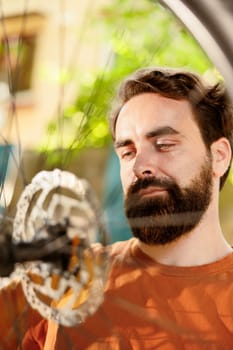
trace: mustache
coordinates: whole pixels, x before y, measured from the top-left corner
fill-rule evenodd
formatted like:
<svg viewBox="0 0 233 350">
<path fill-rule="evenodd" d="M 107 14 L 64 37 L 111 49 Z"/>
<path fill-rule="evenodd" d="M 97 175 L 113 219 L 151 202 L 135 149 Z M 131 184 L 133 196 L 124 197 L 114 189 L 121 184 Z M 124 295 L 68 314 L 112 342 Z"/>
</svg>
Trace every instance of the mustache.
<svg viewBox="0 0 233 350">
<path fill-rule="evenodd" d="M 142 178 L 138 178 L 133 184 L 132 183 L 128 190 L 128 194 L 135 194 L 141 190 L 141 189 L 145 189 L 148 187 L 153 186 L 158 188 L 167 189 L 174 188 L 176 185 L 172 180 L 168 179 L 152 177 L 153 176 L 149 176 L 149 177 Z"/>
</svg>

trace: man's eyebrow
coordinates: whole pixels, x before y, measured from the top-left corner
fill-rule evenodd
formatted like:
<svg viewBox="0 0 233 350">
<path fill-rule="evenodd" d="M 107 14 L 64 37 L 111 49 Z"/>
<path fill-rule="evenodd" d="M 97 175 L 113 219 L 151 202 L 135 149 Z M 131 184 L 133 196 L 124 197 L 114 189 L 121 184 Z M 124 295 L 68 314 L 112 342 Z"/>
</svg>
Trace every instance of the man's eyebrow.
<svg viewBox="0 0 233 350">
<path fill-rule="evenodd" d="M 178 135 L 179 133 L 178 131 L 173 128 L 169 126 L 165 126 L 157 128 L 147 133 L 146 134 L 146 138 L 151 138 L 166 135 Z M 123 140 L 115 141 L 114 146 L 115 149 L 118 149 L 133 144 L 132 140 L 128 139 Z"/>
<path fill-rule="evenodd" d="M 132 140 L 128 139 L 124 140 L 121 140 L 114 142 L 114 147 L 115 149 L 119 149 L 119 148 L 127 146 L 132 144 L 133 143 Z"/>
<path fill-rule="evenodd" d="M 174 135 L 179 134 L 179 132 L 171 127 L 169 126 L 162 126 L 164 127 L 160 127 L 147 133 L 146 136 L 147 138 L 151 138 L 165 135 Z"/>
</svg>

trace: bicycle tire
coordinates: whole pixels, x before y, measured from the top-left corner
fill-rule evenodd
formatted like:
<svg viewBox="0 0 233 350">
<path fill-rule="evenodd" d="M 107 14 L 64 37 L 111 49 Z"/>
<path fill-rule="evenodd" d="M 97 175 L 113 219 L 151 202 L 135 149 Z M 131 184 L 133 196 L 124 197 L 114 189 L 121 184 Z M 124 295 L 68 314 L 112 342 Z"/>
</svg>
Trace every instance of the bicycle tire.
<svg viewBox="0 0 233 350">
<path fill-rule="evenodd" d="M 233 22 L 233 2 L 230 0 L 207 0 L 203 1 L 181 0 L 174 1 L 170 0 L 161 0 L 161 3 L 165 5 L 170 9 L 192 34 L 207 54 L 223 76 L 228 89 L 228 93 L 233 101 L 232 81 L 233 77 L 233 33 L 231 29 Z"/>
</svg>

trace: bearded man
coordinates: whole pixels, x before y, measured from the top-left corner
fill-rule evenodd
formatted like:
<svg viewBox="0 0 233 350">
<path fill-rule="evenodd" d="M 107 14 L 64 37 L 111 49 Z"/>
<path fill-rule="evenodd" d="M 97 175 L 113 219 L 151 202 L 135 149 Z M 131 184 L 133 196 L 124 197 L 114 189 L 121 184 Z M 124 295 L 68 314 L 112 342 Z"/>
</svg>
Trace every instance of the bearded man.
<svg viewBox="0 0 233 350">
<path fill-rule="evenodd" d="M 218 208 L 219 202 L 219 193 L 228 175 L 231 163 L 233 141 L 232 137 L 233 125 L 232 106 L 222 85 L 206 86 L 196 74 L 179 70 L 156 68 L 146 68 L 136 72 L 121 84 L 116 105 L 110 117 L 110 125 L 116 152 L 119 158 L 121 171 L 121 179 L 125 200 L 125 210 L 134 238 L 124 242 L 118 242 L 109 247 L 110 267 L 105 289 L 105 298 L 100 308 L 81 325 L 73 328 L 59 327 L 46 320 L 30 330 L 24 341 L 24 349 L 71 349 L 68 344 L 72 344 L 72 349 L 134 349 L 192 350 L 197 349 L 231 349 L 233 345 L 233 256 L 232 249 L 225 239 L 220 224 Z"/>
</svg>

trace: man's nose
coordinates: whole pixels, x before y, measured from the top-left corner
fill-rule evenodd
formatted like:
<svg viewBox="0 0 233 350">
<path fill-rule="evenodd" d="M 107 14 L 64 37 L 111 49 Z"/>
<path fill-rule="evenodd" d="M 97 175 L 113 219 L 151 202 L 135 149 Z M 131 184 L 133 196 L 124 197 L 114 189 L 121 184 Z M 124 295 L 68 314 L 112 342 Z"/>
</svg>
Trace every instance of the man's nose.
<svg viewBox="0 0 233 350">
<path fill-rule="evenodd" d="M 156 171 L 156 167 L 155 160 L 152 160 L 146 153 L 144 154 L 139 154 L 136 156 L 134 165 L 133 170 L 137 178 L 149 177 L 150 176 L 155 176 Z"/>
</svg>

